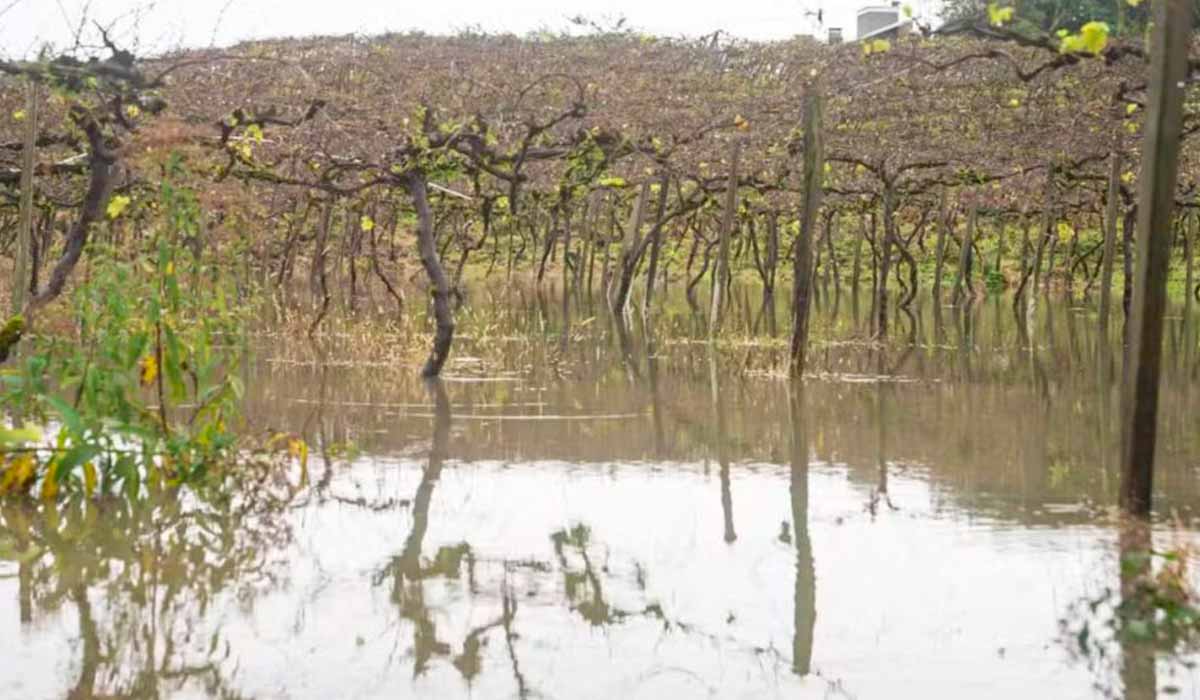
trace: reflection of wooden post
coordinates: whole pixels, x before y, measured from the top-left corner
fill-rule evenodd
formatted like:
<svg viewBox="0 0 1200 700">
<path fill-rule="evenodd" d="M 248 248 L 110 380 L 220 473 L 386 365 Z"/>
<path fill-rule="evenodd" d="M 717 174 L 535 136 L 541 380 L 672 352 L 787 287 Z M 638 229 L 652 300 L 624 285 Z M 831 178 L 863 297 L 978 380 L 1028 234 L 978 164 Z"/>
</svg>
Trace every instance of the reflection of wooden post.
<svg viewBox="0 0 1200 700">
<path fill-rule="evenodd" d="M 28 85 L 26 112 L 26 128 L 22 150 L 21 190 L 16 255 L 14 268 L 12 298 L 12 309 L 14 314 L 21 314 L 29 289 L 30 274 L 29 270 L 33 220 L 33 179 L 35 164 L 35 154 L 38 126 L 38 85 L 30 81 Z"/>
<path fill-rule="evenodd" d="M 1119 555 L 1118 568 L 1120 585 L 1122 614 L 1138 620 L 1152 619 L 1154 615 L 1150 595 L 1145 589 L 1153 575 L 1151 564 L 1152 539 L 1148 522 L 1121 522 L 1118 540 Z M 1119 634 L 1121 644 L 1120 673 L 1124 700 L 1154 700 L 1157 696 L 1157 677 L 1154 646 L 1146 640 L 1138 640 L 1130 634 Z"/>
<path fill-rule="evenodd" d="M 810 295 L 812 283 L 812 249 L 823 192 L 824 164 L 822 126 L 823 99 L 817 85 L 812 85 L 806 93 L 804 103 L 804 208 L 794 254 L 793 325 L 790 371 L 793 377 L 802 376 L 805 366 L 805 357 L 807 348 Z"/>
<path fill-rule="evenodd" d="M 738 172 L 741 144 L 740 139 L 735 138 L 732 143 L 730 170 L 728 183 L 726 189 L 726 200 L 719 231 L 718 257 L 713 272 L 712 296 L 709 320 L 709 337 L 714 338 L 719 327 L 722 292 L 729 269 L 729 240 L 734 226 L 737 204 Z"/>
<path fill-rule="evenodd" d="M 1111 157 L 1104 226 L 1104 234 L 1099 311 L 1100 342 L 1107 343 L 1111 302 L 1111 291 L 1116 243 L 1119 189 L 1121 172 L 1121 158 L 1115 151 Z"/>
<path fill-rule="evenodd" d="M 716 450 L 720 473 L 721 499 L 723 518 L 723 539 L 725 543 L 730 544 L 736 541 L 737 537 L 734 525 L 730 460 L 726 426 L 725 401 L 721 392 L 715 347 L 710 343 L 707 347 L 710 373 L 710 385 L 716 435 Z"/>
<path fill-rule="evenodd" d="M 1121 508 L 1135 515 L 1149 515 L 1151 506 L 1163 324 L 1171 231 L 1178 166 L 1183 102 L 1191 24 L 1191 8 L 1188 0 L 1166 0 L 1155 5 L 1153 50 L 1138 207 L 1136 268 L 1122 394 L 1122 465 Z"/>
<path fill-rule="evenodd" d="M 808 444 L 804 408 L 805 397 L 802 384 L 796 383 L 789 387 L 789 405 L 791 417 L 791 432 L 790 495 L 794 545 L 796 549 L 796 565 L 794 589 L 793 652 L 793 672 L 803 677 L 811 672 L 816 611 L 815 585 L 816 581 L 811 539 L 809 535 L 809 483 Z"/>
</svg>

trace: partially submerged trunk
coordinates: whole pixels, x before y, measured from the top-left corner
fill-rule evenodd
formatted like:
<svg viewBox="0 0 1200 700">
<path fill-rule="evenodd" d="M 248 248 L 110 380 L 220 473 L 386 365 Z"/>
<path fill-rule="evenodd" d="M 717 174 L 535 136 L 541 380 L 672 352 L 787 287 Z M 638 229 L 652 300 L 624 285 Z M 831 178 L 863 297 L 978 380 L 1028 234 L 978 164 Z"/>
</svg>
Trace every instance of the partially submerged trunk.
<svg viewBox="0 0 1200 700">
<path fill-rule="evenodd" d="M 454 336 L 455 324 L 451 308 L 451 287 L 437 252 L 432 215 L 429 204 L 426 176 L 417 170 L 407 175 L 407 187 L 417 214 L 418 249 L 422 265 L 432 286 L 433 302 L 435 321 L 435 335 L 431 352 L 422 370 L 422 376 L 426 378 L 439 377 L 448 357 Z"/>
<path fill-rule="evenodd" d="M 640 234 L 640 230 L 644 221 L 645 211 L 650 189 L 650 182 L 645 182 L 641 187 L 632 212 L 629 225 L 623 236 L 621 255 L 619 259 L 617 285 L 612 304 L 613 311 L 618 314 L 623 313 L 626 307 L 639 260 L 643 249 Z"/>
<path fill-rule="evenodd" d="M 664 173 L 660 180 L 660 196 L 658 202 L 656 221 L 653 229 L 650 233 L 650 253 L 646 276 L 646 283 L 645 296 L 643 302 L 643 314 L 649 313 L 652 303 L 656 278 L 658 271 L 663 225 L 668 192 L 669 176 Z"/>
<path fill-rule="evenodd" d="M 0 331 L 0 363 L 7 361 L 14 347 L 31 326 L 38 312 L 61 295 L 68 279 L 77 265 L 88 242 L 92 227 L 102 220 L 115 181 L 118 158 L 117 153 L 106 145 L 101 126 L 79 108 L 72 110 L 72 119 L 83 131 L 89 143 L 89 175 L 88 186 L 77 218 L 68 230 L 62 255 L 52 271 L 46 287 L 26 303 L 22 314 L 11 318 Z"/>
</svg>

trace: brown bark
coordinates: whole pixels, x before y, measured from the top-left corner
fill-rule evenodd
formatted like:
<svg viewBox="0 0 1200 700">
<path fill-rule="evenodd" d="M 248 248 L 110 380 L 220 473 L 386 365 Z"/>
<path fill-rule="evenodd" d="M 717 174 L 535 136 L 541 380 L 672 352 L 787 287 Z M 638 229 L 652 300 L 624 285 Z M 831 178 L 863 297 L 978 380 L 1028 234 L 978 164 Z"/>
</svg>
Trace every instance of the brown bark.
<svg viewBox="0 0 1200 700">
<path fill-rule="evenodd" d="M 793 329 L 790 351 L 790 373 L 792 377 L 801 377 L 805 371 L 808 335 L 810 296 L 812 285 L 812 245 L 817 227 L 819 211 L 822 204 L 824 167 L 823 137 L 822 128 L 823 102 L 821 94 L 814 85 L 805 97 L 804 106 L 804 205 L 799 236 L 795 246 L 793 301 Z"/>
<path fill-rule="evenodd" d="M 422 377 L 431 378 L 439 376 L 448 357 L 453 340 L 455 324 L 450 304 L 451 288 L 437 251 L 431 210 L 429 204 L 426 176 L 418 170 L 407 174 L 407 187 L 417 213 L 418 227 L 418 249 L 422 265 L 432 286 L 435 327 L 435 335 L 431 352 L 422 370 Z"/>
<path fill-rule="evenodd" d="M 1170 226 L 1174 208 L 1188 51 L 1191 37 L 1191 6 L 1186 0 L 1166 0 L 1155 5 L 1148 110 L 1145 125 L 1142 175 L 1139 186 L 1138 247 L 1134 296 L 1129 322 L 1128 343 L 1122 393 L 1123 408 L 1121 504 L 1124 511 L 1136 516 L 1148 516 L 1151 510 L 1164 313 L 1166 306 L 1166 287 L 1170 248 Z"/>
</svg>

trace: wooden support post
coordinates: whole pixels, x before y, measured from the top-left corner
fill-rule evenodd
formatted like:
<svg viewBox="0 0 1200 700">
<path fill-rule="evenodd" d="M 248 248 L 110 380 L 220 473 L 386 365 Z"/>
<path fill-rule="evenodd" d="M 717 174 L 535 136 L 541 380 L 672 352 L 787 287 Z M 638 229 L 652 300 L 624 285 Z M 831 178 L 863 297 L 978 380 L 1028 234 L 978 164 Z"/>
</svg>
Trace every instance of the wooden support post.
<svg viewBox="0 0 1200 700">
<path fill-rule="evenodd" d="M 1109 323 L 1111 312 L 1111 290 L 1116 250 L 1117 222 L 1119 214 L 1119 189 L 1122 163 L 1119 154 L 1115 152 L 1110 156 L 1110 169 L 1105 212 L 1102 266 L 1100 283 L 1099 326 L 1101 342 L 1107 343 Z"/>
<path fill-rule="evenodd" d="M 973 241 L 977 222 L 977 207 L 972 205 L 968 215 L 967 225 L 960 250 L 959 261 L 953 286 L 953 302 L 958 303 L 967 293 L 970 289 L 969 272 L 971 261 Z"/>
<path fill-rule="evenodd" d="M 709 338 L 714 338 L 719 329 L 723 287 L 729 270 L 729 241 L 736 217 L 738 180 L 738 172 L 741 144 L 741 140 L 736 137 L 732 143 L 729 179 L 726 189 L 726 199 L 719 232 L 718 255 L 713 275 L 712 296 L 709 319 Z"/>
<path fill-rule="evenodd" d="M 29 290 L 30 268 L 30 253 L 32 244 L 34 209 L 34 181 L 35 155 L 38 127 L 38 85 L 30 80 L 27 86 L 26 126 L 22 148 L 22 165 L 20 187 L 19 218 L 12 293 L 12 314 L 17 315 L 23 312 Z"/>
<path fill-rule="evenodd" d="M 1181 135 L 1183 103 L 1191 29 L 1191 4 L 1186 0 L 1165 0 L 1155 4 L 1150 75 L 1138 205 L 1136 266 L 1122 392 L 1122 457 L 1121 506 L 1128 514 L 1147 517 L 1151 509 L 1163 327 L 1170 242 Z"/>
<path fill-rule="evenodd" d="M 824 168 L 823 140 L 822 129 L 823 99 L 819 87 L 814 83 L 806 93 L 804 104 L 804 204 L 799 235 L 794 252 L 793 324 L 790 354 L 790 374 L 794 377 L 803 376 L 808 339 L 808 325 L 812 270 L 812 246 L 816 232 L 819 212 L 822 203 Z"/>
</svg>

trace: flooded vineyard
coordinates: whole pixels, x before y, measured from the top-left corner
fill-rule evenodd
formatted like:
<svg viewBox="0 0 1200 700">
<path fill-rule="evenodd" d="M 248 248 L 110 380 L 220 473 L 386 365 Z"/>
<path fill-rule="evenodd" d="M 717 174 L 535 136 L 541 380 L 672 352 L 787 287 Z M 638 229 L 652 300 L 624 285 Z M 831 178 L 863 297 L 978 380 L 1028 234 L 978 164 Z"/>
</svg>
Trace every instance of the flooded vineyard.
<svg viewBox="0 0 1200 700">
<path fill-rule="evenodd" d="M 477 294 L 474 303 L 502 320 L 465 327 L 443 382 L 425 385 L 406 368 L 307 361 L 261 349 L 245 377 L 250 425 L 301 436 L 311 448 L 303 468 L 253 475 L 255 487 L 230 495 L 51 506 L 6 501 L 0 516 L 0 648 L 5 650 L 0 696 L 16 698 L 207 697 L 234 698 L 518 697 L 522 698 L 801 697 L 828 698 L 1197 697 L 1200 684 L 1187 649 L 1168 654 L 1112 634 L 1107 620 L 1123 588 L 1123 551 L 1132 547 L 1116 516 L 1119 343 L 1097 335 L 1093 310 L 1052 297 L 1016 317 L 1009 298 L 990 297 L 964 309 L 924 307 L 899 316 L 889 343 L 868 342 L 869 300 L 825 291 L 815 308 L 807 381 L 797 389 L 778 373 L 788 348 L 735 286 L 725 340 L 703 343 L 705 322 L 681 302 L 666 309 L 651 334 L 636 319 L 627 328 L 579 294 L 565 334 L 560 300 L 519 290 Z M 1179 308 L 1168 316 L 1153 534 L 1156 548 L 1185 552 L 1200 540 L 1197 315 Z"/>
</svg>

